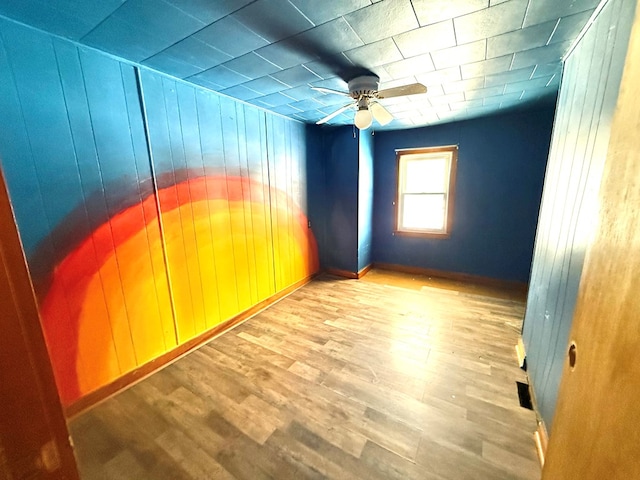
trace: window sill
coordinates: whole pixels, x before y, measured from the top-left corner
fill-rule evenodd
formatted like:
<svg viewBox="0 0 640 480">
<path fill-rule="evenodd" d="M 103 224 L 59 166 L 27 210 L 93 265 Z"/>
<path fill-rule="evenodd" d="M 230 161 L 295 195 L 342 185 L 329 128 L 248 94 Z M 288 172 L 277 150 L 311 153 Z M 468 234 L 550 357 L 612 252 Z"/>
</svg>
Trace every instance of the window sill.
<svg viewBox="0 0 640 480">
<path fill-rule="evenodd" d="M 399 230 L 395 230 L 392 234 L 396 236 L 417 237 L 421 238 L 442 239 L 446 239 L 450 238 L 450 232 L 439 232 L 419 231 Z"/>
</svg>

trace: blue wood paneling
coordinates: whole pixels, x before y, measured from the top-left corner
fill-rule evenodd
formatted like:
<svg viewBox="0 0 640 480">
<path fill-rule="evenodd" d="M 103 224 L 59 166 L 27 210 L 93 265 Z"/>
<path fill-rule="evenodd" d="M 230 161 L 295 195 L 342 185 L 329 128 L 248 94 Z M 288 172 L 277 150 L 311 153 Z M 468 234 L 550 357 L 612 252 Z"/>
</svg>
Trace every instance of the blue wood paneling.
<svg viewBox="0 0 640 480">
<path fill-rule="evenodd" d="M 314 263 L 307 257 L 306 204 L 306 126 L 141 68 L 139 80 L 135 67 L 93 50 L 0 18 L 0 105 L 5 123 L 0 131 L 0 160 L 7 182 L 28 262 L 42 305 L 43 321 L 63 399 L 66 405 L 93 390 L 267 298 L 311 274 Z"/>
<path fill-rule="evenodd" d="M 481 119 L 403 131 L 378 132 L 375 136 L 373 247 L 373 261 L 476 275 L 511 281 L 528 281 L 545 166 L 552 127 L 553 106 L 546 109 L 489 117 Z M 441 239 L 394 235 L 396 183 L 397 179 L 395 149 L 453 145 L 459 145 L 455 191 L 455 206 L 450 238 Z"/>
<path fill-rule="evenodd" d="M 545 183 L 533 262 L 531 282 L 523 331 L 530 376 L 541 415 L 547 426 L 551 428 L 560 380 L 563 368 L 584 259 L 586 245 L 593 232 L 597 206 L 597 195 L 607 151 L 611 120 L 615 107 L 633 16 L 635 0 L 611 0 L 606 5 L 579 44 L 566 61 L 561 87 Z"/>
<path fill-rule="evenodd" d="M 374 160 L 374 154 L 373 150 L 374 138 L 368 130 L 366 131 L 360 131 L 358 139 L 359 144 L 358 195 L 358 264 L 357 269 L 360 271 L 372 263 L 373 196 L 374 176 L 373 168 Z"/>
<path fill-rule="evenodd" d="M 318 243 L 318 248 L 320 263 L 322 268 L 326 268 L 327 250 L 328 248 L 326 230 L 327 211 L 325 207 L 327 196 L 326 173 L 325 166 L 326 158 L 325 137 L 324 130 L 315 125 L 306 125 L 306 161 L 307 195 L 308 216 L 312 230 Z"/>
<path fill-rule="evenodd" d="M 325 153 L 323 161 L 325 166 L 326 196 L 324 203 L 326 210 L 326 255 L 323 261 L 327 267 L 353 272 L 358 272 L 358 182 L 359 178 L 358 169 L 358 140 L 354 136 L 352 127 L 333 128 L 325 139 Z"/>
</svg>

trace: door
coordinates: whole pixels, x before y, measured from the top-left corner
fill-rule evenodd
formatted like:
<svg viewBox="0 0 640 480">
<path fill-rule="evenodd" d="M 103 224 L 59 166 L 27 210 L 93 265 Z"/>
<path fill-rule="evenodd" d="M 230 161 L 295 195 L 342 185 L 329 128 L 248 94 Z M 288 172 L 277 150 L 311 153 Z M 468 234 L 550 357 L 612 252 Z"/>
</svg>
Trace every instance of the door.
<svg viewBox="0 0 640 480">
<path fill-rule="evenodd" d="M 599 479 L 640 479 L 640 100 L 640 8 L 637 7 L 615 114 L 613 120 L 609 149 L 599 196 L 600 209 L 597 232 L 587 250 L 571 335 L 573 346 L 568 349 L 543 475 L 544 480 Z"/>
<path fill-rule="evenodd" d="M 79 479 L 72 450 L 39 320 L 37 308 L 3 178 L 0 170 L 0 479 L 14 480 L 31 479 Z"/>
</svg>

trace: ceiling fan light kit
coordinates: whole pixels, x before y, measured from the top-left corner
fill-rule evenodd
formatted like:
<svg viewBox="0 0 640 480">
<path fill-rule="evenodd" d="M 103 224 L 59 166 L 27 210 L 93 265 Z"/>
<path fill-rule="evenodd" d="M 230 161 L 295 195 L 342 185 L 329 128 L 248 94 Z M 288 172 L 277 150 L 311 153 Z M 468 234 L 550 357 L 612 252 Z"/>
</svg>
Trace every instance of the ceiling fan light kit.
<svg viewBox="0 0 640 480">
<path fill-rule="evenodd" d="M 348 81 L 348 92 L 339 91 L 320 87 L 310 87 L 321 92 L 351 97 L 354 101 L 344 106 L 315 123 L 324 124 L 347 110 L 357 108 L 354 118 L 354 125 L 361 130 L 369 128 L 372 124 L 374 119 L 382 126 L 386 125 L 393 120 L 393 116 L 384 106 L 380 104 L 378 100 L 395 97 L 426 93 L 427 89 L 424 85 L 417 83 L 378 91 L 379 77 L 372 75 L 361 75 Z"/>
</svg>

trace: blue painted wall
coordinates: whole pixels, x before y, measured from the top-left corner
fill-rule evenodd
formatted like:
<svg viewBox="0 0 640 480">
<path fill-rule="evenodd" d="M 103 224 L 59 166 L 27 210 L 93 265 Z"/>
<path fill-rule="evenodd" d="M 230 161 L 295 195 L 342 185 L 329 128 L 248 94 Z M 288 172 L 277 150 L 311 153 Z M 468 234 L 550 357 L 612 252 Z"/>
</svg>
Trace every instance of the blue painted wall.
<svg viewBox="0 0 640 480">
<path fill-rule="evenodd" d="M 580 282 L 586 247 L 589 243 L 597 216 L 597 197 L 608 147 L 611 121 L 615 109 L 633 17 L 636 0 L 610 0 L 567 60 L 562 81 L 537 234 L 530 287 L 523 331 L 529 373 L 540 413 L 548 429 L 551 429 Z"/>
<path fill-rule="evenodd" d="M 307 186 L 307 207 L 309 221 L 318 245 L 319 260 L 321 268 L 327 268 L 326 262 L 328 245 L 327 238 L 327 211 L 325 203 L 327 197 L 326 166 L 325 129 L 309 123 L 306 127 L 306 170 L 308 179 Z"/>
<path fill-rule="evenodd" d="M 353 272 L 357 272 L 358 268 L 358 156 L 359 146 L 357 136 L 355 139 L 352 127 L 321 128 L 317 127 L 322 137 L 322 149 L 317 158 L 324 173 L 324 197 L 317 200 L 322 207 L 323 211 L 325 231 L 321 237 L 325 239 L 321 257 L 321 265 L 326 268 L 330 268 Z"/>
<path fill-rule="evenodd" d="M 394 264 L 476 275 L 510 281 L 528 282 L 541 192 L 551 134 L 554 110 L 552 105 L 547 108 L 411 130 L 379 132 L 375 135 L 374 150 L 374 167 L 373 262 Z M 450 239 L 431 239 L 394 235 L 395 198 L 397 181 L 395 149 L 459 144 L 454 213 Z"/>
<path fill-rule="evenodd" d="M 368 266 L 372 263 L 372 230 L 373 208 L 373 187 L 374 137 L 369 129 L 365 131 L 360 131 L 358 138 L 359 146 L 358 199 L 358 261 L 357 270 L 360 271 Z"/>
</svg>

